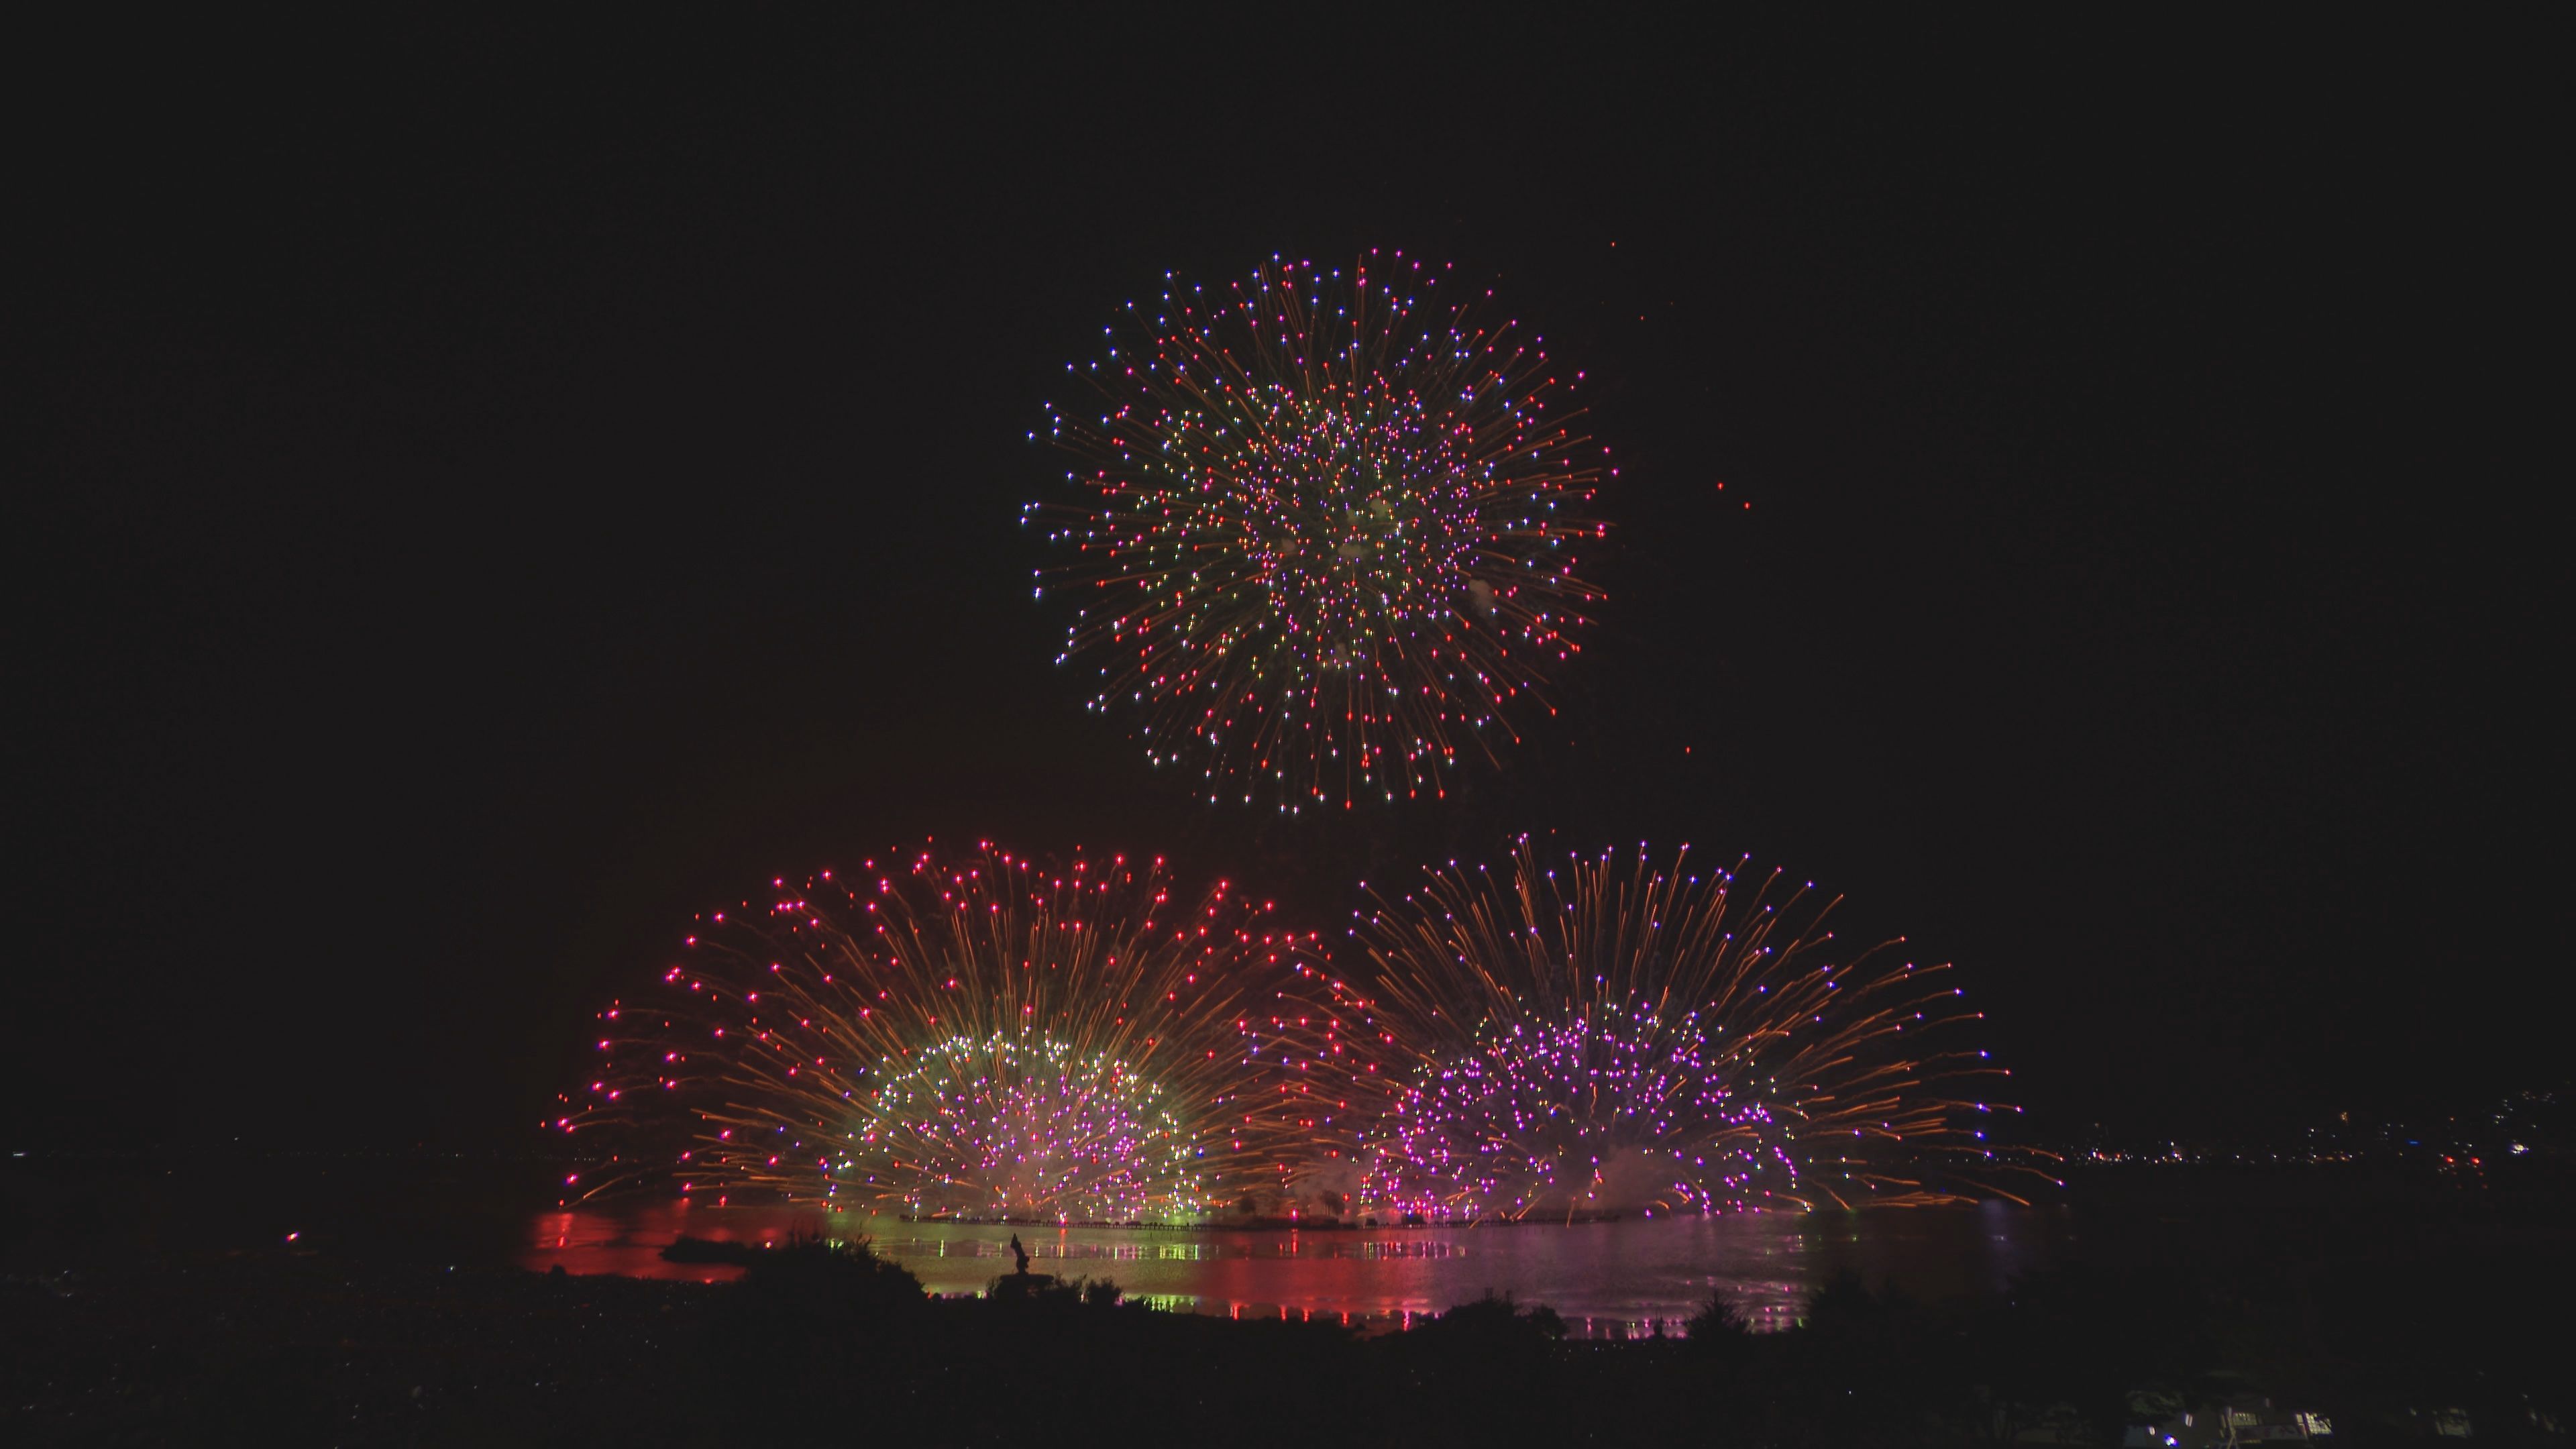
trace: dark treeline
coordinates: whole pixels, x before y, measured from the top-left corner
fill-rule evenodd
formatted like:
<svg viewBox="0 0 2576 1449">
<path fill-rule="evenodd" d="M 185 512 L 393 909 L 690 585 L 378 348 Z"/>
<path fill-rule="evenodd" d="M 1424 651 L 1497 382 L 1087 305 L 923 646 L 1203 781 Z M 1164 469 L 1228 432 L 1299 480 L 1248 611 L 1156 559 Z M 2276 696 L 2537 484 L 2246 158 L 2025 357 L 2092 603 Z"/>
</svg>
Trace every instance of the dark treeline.
<svg viewBox="0 0 2576 1449">
<path fill-rule="evenodd" d="M 1376 1445 L 1520 1443 L 1951 1444 L 2029 1441 L 2113 1444 L 2197 1406 L 2237 1403 L 2327 1415 L 2345 1445 L 2424 1436 L 2444 1415 L 2490 1442 L 2564 1443 L 2564 1271 L 2388 1283 L 2364 1274 L 2234 1275 L 2220 1286 L 2168 1271 L 2071 1271 L 2024 1279 L 1998 1300 L 1929 1302 L 1847 1277 L 1819 1291 L 1794 1329 L 1753 1334 L 1722 1297 L 1671 1339 L 1572 1341 L 1552 1310 L 1488 1296 L 1403 1332 L 1364 1336 L 1327 1321 L 1249 1321 L 1152 1310 L 1100 1282 L 1023 1279 L 984 1299 L 929 1299 L 905 1269 L 860 1247 L 810 1242 L 747 1257 L 738 1283 L 705 1285 L 251 1255 L 13 1278 L 5 1291 L 6 1435 L 12 1443 L 682 1444 L 1103 1442 L 1154 1437 L 1186 1424 L 1193 1439 Z"/>
</svg>

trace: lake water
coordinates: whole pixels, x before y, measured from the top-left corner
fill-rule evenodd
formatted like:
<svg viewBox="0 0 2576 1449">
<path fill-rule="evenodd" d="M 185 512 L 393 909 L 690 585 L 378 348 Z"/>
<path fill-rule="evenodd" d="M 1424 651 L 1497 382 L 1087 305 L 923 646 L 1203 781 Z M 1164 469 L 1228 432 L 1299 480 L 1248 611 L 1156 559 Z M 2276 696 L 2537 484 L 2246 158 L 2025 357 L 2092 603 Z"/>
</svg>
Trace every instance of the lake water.
<svg viewBox="0 0 2576 1449">
<path fill-rule="evenodd" d="M 2060 1269 L 2190 1279 L 2224 1296 L 2251 1284 L 2337 1279 L 2371 1282 L 2379 1310 L 2440 1322 L 2505 1310 L 2496 1304 L 2557 1303 L 2576 1253 L 2576 1212 L 2559 1189 L 2513 1191 L 2344 1170 L 2124 1168 L 2079 1177 L 2061 1199 L 2040 1206 L 1772 1215 L 1557 1226 L 1429 1227 L 1317 1232 L 1019 1228 L 1041 1272 L 1109 1279 L 1163 1307 L 1218 1314 L 1317 1314 L 1388 1326 L 1498 1290 L 1558 1309 L 1581 1334 L 1630 1336 L 1685 1317 L 1722 1287 L 1775 1327 L 1815 1288 L 1848 1268 L 1874 1287 L 1891 1279 L 1918 1300 L 1993 1294 L 2021 1275 Z M 658 1252 L 678 1234 L 757 1242 L 823 1226 L 819 1215 L 645 1201 L 568 1212 L 551 1206 L 568 1164 L 542 1157 L 321 1150 L 290 1152 L 0 1158 L 0 1267 L 22 1272 L 282 1250 L 338 1258 L 704 1279 L 734 1276 L 725 1268 L 663 1263 Z M 1008 1227 L 839 1217 L 838 1231 L 866 1233 L 938 1293 L 973 1293 L 1010 1268 Z"/>
<path fill-rule="evenodd" d="M 2015 1277 L 2063 1260 L 2074 1241 L 2076 1221 L 2065 1209 L 1994 1207 L 1855 1214 L 1766 1214 L 1585 1224 L 1304 1231 L 1021 1227 L 843 1216 L 828 1219 L 831 1237 L 866 1236 L 938 1294 L 976 1293 L 1013 1266 L 1008 1240 L 1017 1232 L 1040 1274 L 1113 1279 L 1129 1294 L 1166 1309 L 1239 1316 L 1324 1316 L 1368 1327 L 1393 1327 L 1493 1291 L 1554 1307 L 1580 1336 L 1625 1337 L 1673 1331 L 1717 1289 L 1728 1291 L 1763 1326 L 1785 1326 L 1816 1286 L 1849 1269 L 1873 1284 L 1894 1278 L 1919 1298 L 1998 1291 Z M 827 1224 L 817 1213 L 659 1203 L 609 1211 L 563 1210 L 536 1215 L 518 1262 L 529 1268 L 720 1281 L 738 1269 L 663 1262 L 659 1250 L 680 1233 L 723 1241 L 774 1242 Z"/>
</svg>

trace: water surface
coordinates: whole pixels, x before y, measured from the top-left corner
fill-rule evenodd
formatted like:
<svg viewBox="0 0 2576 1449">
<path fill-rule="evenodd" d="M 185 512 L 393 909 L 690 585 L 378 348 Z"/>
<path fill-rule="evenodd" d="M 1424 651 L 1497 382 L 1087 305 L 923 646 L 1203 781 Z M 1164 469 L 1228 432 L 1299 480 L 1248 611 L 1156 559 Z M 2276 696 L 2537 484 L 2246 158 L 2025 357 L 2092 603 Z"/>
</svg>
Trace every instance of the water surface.
<svg viewBox="0 0 2576 1449">
<path fill-rule="evenodd" d="M 1008 1240 L 1017 1232 L 1039 1273 L 1109 1279 L 1160 1308 L 1237 1316 L 1325 1316 L 1365 1326 L 1394 1326 L 1494 1291 L 1556 1308 L 1579 1335 L 1617 1337 L 1671 1332 L 1721 1288 L 1769 1328 L 1786 1325 L 1816 1286 L 1849 1269 L 1874 1285 L 1893 1278 L 1922 1298 L 1990 1292 L 2061 1257 L 2073 1234 L 2063 1211 L 1991 1207 L 1909 1212 L 1782 1214 L 1564 1225 L 1298 1230 L 1016 1227 L 662 1203 L 611 1210 L 561 1210 L 537 1215 L 519 1262 L 531 1268 L 719 1281 L 737 1269 L 662 1261 L 658 1251 L 680 1233 L 724 1241 L 777 1242 L 798 1231 L 866 1236 L 938 1294 L 976 1293 L 1013 1266 Z"/>
</svg>

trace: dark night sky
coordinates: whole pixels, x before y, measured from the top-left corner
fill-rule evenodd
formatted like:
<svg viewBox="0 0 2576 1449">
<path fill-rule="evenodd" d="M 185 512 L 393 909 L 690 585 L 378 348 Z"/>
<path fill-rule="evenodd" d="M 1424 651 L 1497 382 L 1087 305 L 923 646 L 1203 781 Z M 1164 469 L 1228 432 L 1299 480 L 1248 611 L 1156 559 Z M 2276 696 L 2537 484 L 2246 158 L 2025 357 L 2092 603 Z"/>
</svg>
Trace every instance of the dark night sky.
<svg viewBox="0 0 2576 1449">
<path fill-rule="evenodd" d="M 11 914 L 6 1127 L 13 1138 L 125 1143 L 246 1133 L 287 1141 L 511 1141 L 578 1066 L 589 1011 L 652 974 L 694 910 L 920 835 L 1159 850 L 1336 922 L 1357 878 L 1538 830 L 1751 853 L 1849 892 L 1853 919 L 1959 961 L 2039 1123 L 2192 1132 L 2453 1099 L 2564 1072 L 2540 982 L 2561 956 L 2561 532 L 2536 508 L 2566 469 L 2537 438 L 2566 245 L 2534 36 L 2355 28 L 1877 29 L 1571 33 L 1555 23 L 1407 27 L 1288 13 L 1259 33 L 1128 41 L 1095 30 L 924 33 L 598 15 L 561 26 L 93 32 L 14 55 L 7 316 Z M 1393 246 L 1483 274 L 1578 367 L 1621 468 L 1605 621 L 1562 728 L 1440 809 L 1293 825 L 1193 801 L 1080 704 L 1017 514 L 1064 466 L 1023 437 L 1116 306 L 1172 269 L 1215 278 L 1276 252 L 1327 260 Z"/>
</svg>

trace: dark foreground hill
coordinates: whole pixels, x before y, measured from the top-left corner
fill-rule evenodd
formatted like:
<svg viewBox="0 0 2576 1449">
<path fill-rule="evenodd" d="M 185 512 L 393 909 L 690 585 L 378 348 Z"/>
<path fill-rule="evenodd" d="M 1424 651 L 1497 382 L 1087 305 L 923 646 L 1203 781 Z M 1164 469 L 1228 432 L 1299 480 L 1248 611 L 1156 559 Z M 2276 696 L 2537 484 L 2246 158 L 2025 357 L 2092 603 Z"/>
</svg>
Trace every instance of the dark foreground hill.
<svg viewBox="0 0 2576 1449">
<path fill-rule="evenodd" d="M 2567 1443 L 2563 1321 L 2469 1302 L 2452 1322 L 2397 1311 L 2367 1282 L 2242 1283 L 2228 1292 L 2168 1275 L 2069 1274 L 2022 1282 L 2005 1302 L 1925 1304 L 1847 1280 L 1820 1292 L 1798 1329 L 1757 1336 L 1713 1310 L 1685 1340 L 1569 1342 L 1553 1312 L 1495 1299 L 1464 1305 L 1415 1330 L 1366 1338 L 1326 1322 L 1246 1321 L 1147 1310 L 1102 1283 L 1032 1281 L 984 1299 L 926 1299 L 906 1271 L 866 1252 L 811 1244 L 762 1256 L 738 1283 L 707 1285 L 245 1253 L 12 1277 L 0 1313 L 1 1437 L 14 1444 L 708 1445 L 747 1443 L 960 1444 L 1145 1441 L 1386 1445 L 1515 1443 L 1942 1444 L 2011 1441 L 2115 1443 L 2232 1405 L 2284 1426 L 2321 1414 L 2346 1445 L 2407 1438 L 2465 1422 L 2488 1442 Z M 2563 1267 L 2547 1266 L 2502 1290 L 2535 1308 L 2566 1305 Z"/>
</svg>

